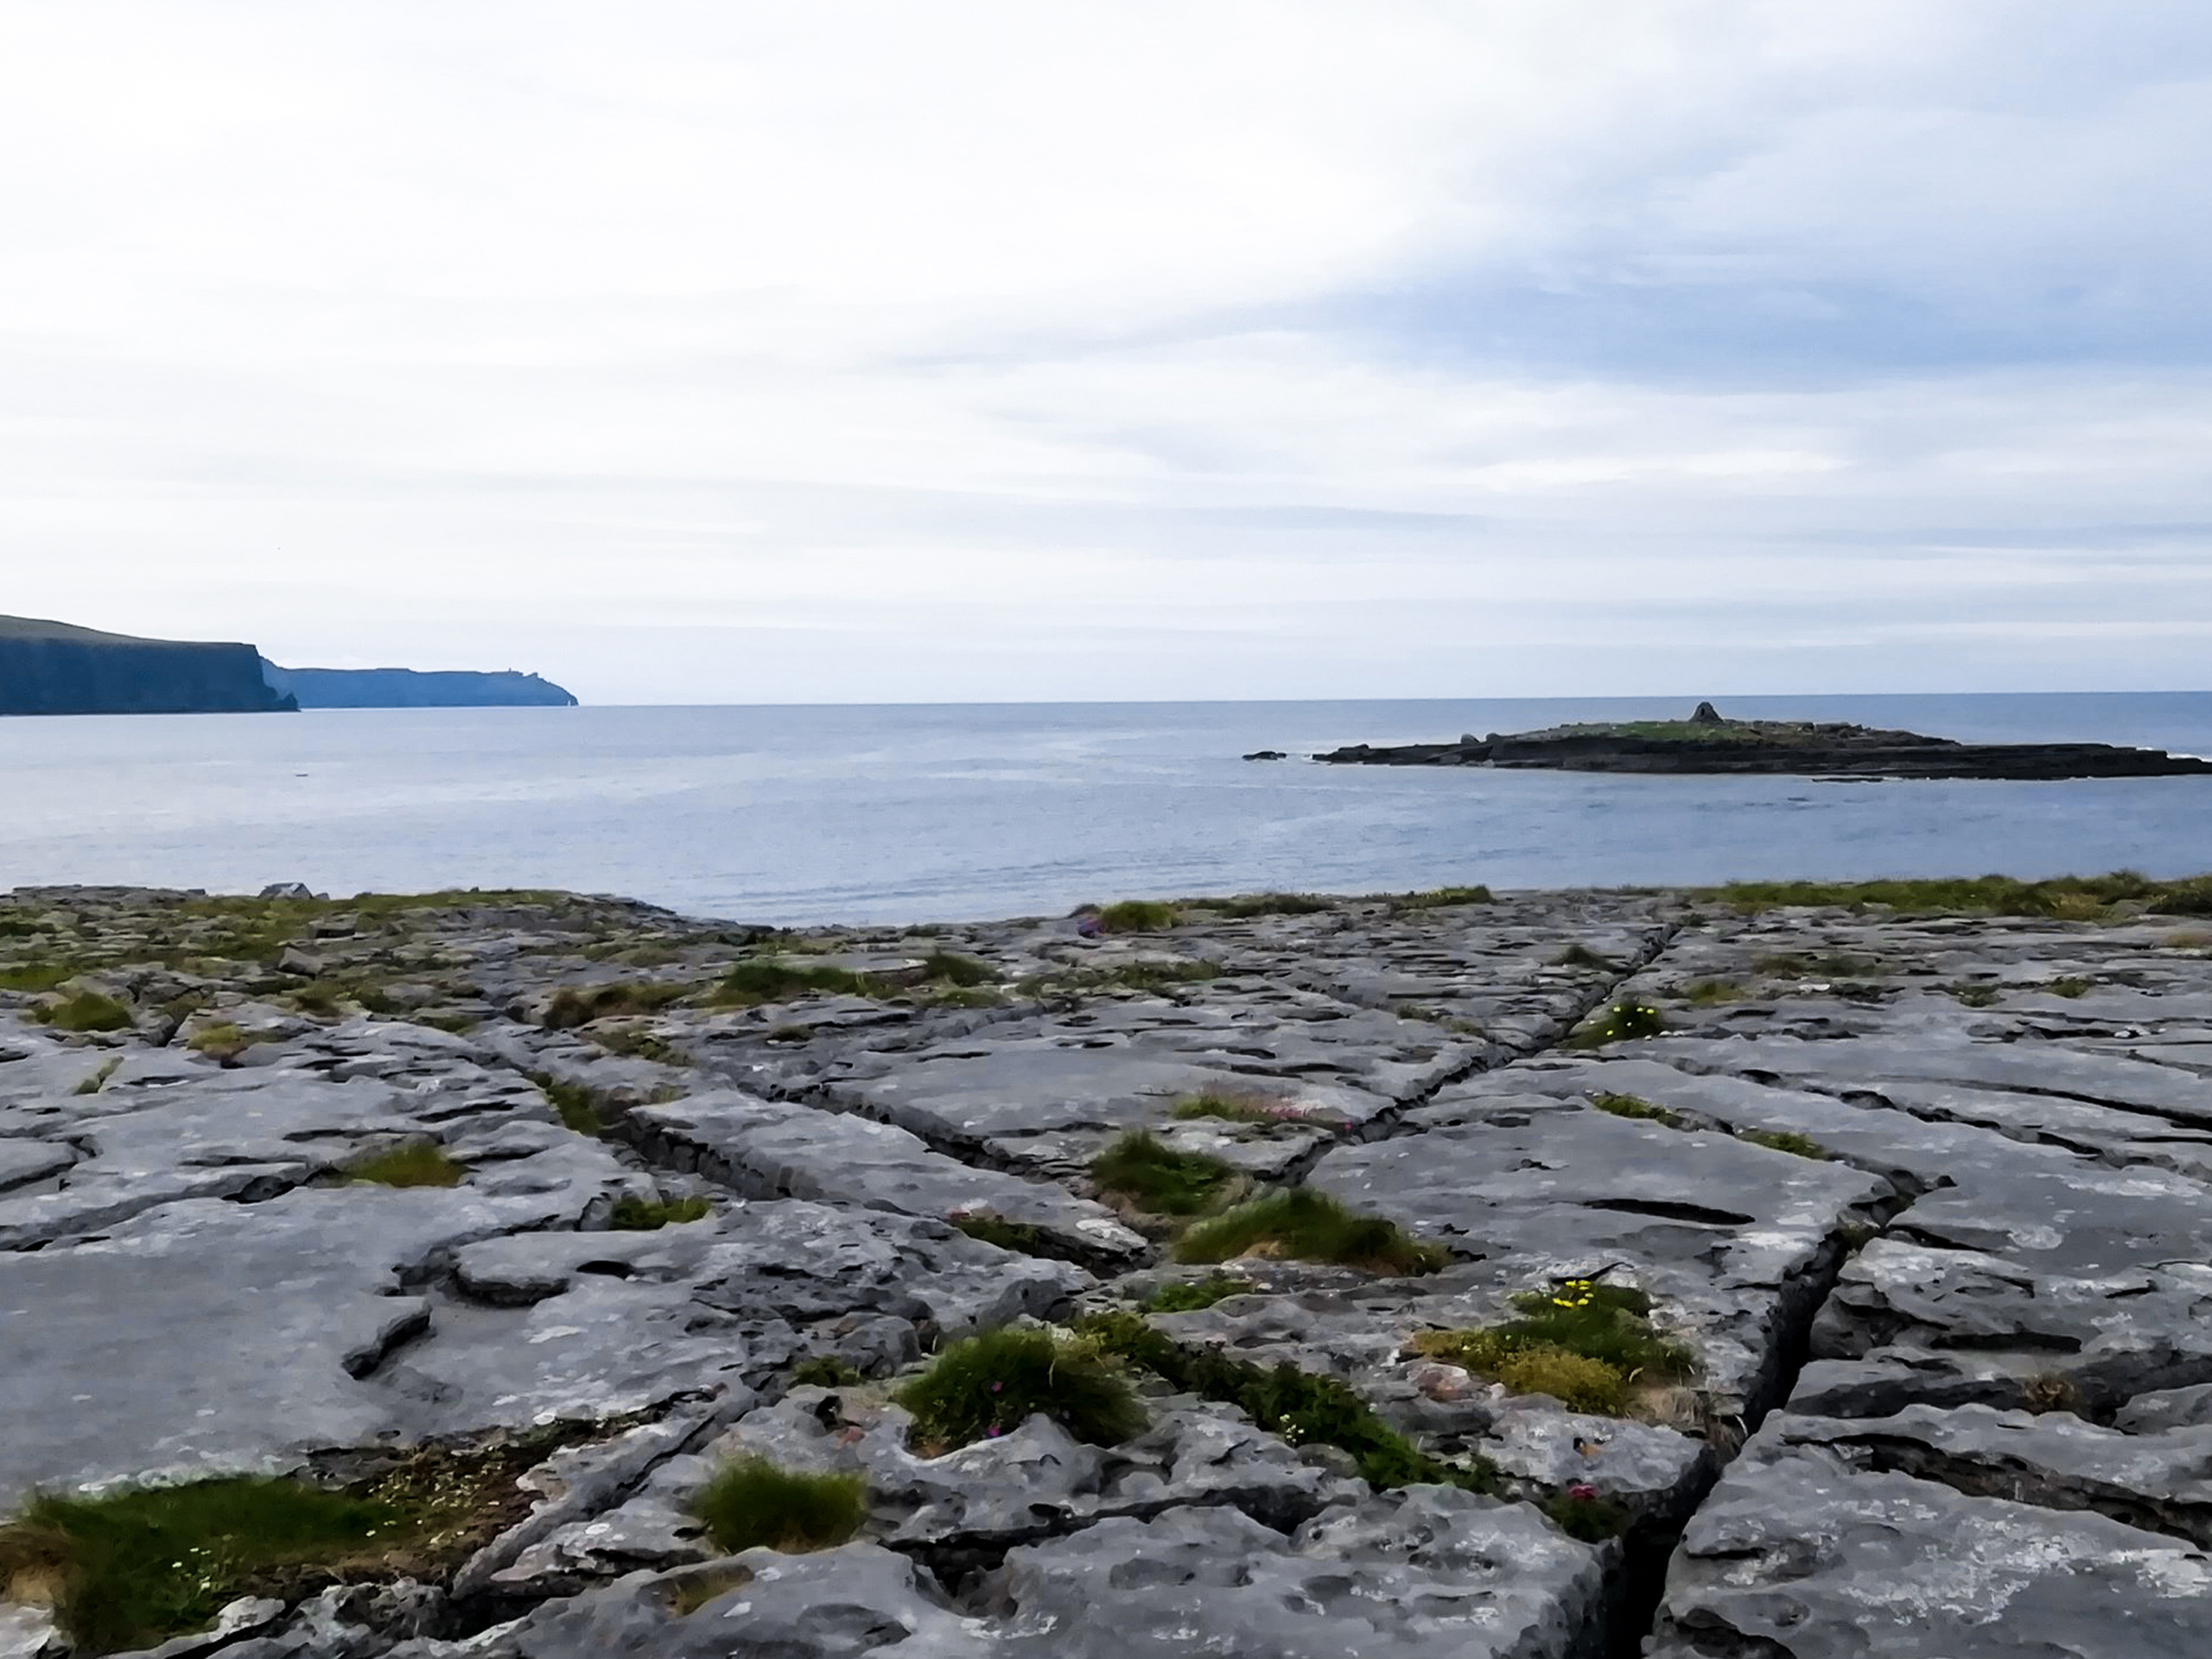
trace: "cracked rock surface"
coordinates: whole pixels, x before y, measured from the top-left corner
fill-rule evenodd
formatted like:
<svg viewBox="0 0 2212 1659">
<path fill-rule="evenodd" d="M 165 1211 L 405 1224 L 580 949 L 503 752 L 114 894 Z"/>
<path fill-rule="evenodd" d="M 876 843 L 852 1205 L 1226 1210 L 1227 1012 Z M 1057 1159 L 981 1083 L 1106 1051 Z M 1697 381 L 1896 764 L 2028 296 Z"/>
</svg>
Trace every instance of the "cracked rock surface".
<svg viewBox="0 0 2212 1659">
<path fill-rule="evenodd" d="M 124 888 L 0 894 L 0 1516 L 34 1494 L 255 1472 L 334 1482 L 382 1459 L 555 1435 L 466 1557 L 237 1601 L 169 1659 L 564 1659 L 572 1655 L 1498 1656 L 1497 1659 L 2196 1656 L 2212 1637 L 2212 929 L 2121 906 L 2082 922 L 1802 909 L 1740 913 L 1708 894 L 1576 893 L 1207 908 L 1153 932 L 1082 938 L 1071 919 L 790 935 L 560 893 L 253 901 Z M 923 1445 L 890 1392 L 947 1341 L 1007 1323 L 1123 1309 L 1217 1271 L 1239 1281 L 1211 1305 L 1145 1316 L 1184 1352 L 1336 1381 L 1432 1459 L 1495 1471 L 1494 1496 L 1427 1484 L 1376 1490 L 1348 1452 L 1147 1373 L 1141 1435 L 1093 1446 L 1044 1415 L 963 1448 Z M 1169 1259 L 1173 1224 L 1096 1186 L 1090 1160 L 1131 1128 L 1224 1160 L 1249 1186 L 1308 1185 L 1446 1250 L 1438 1270 L 1400 1276 L 1264 1253 L 1204 1269 Z M 1577 1280 L 1643 1293 L 1653 1331 L 1694 1356 L 1691 1373 L 1611 1417 L 1521 1392 L 1417 1345 L 1425 1334 L 1496 1326 Z M 854 1541 L 813 1553 L 719 1554 L 692 1506 L 719 1468 L 741 1456 L 866 1479 L 868 1514 Z M 0 1581 L 0 1656 L 53 1659 L 68 1649 L 33 1577 Z M 1607 1008 L 1658 1009 L 1656 1035 L 1601 1041 Z M 746 995 L 718 988 L 737 963 L 805 969 Z M 393 1154 L 431 1159 L 429 1185 L 361 1179 Z"/>
</svg>

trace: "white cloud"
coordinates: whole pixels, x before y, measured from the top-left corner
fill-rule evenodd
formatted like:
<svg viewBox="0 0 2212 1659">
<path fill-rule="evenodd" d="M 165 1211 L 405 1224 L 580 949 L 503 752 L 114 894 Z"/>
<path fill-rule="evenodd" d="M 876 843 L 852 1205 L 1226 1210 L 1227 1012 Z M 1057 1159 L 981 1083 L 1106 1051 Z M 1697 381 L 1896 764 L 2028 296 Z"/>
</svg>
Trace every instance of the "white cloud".
<svg viewBox="0 0 2212 1659">
<path fill-rule="evenodd" d="M 1610 0 L 1476 4 L 752 5 L 79 4 L 0 6 L 0 607 L 152 632 L 252 637 L 282 660 L 538 667 L 594 700 L 1382 694 L 2191 683 L 2206 620 L 2212 335 L 2194 302 L 2212 264 L 2200 197 L 2212 29 L 2188 10 L 1944 0 L 1849 6 Z M 1934 659 L 1900 626 L 1956 643 Z"/>
</svg>

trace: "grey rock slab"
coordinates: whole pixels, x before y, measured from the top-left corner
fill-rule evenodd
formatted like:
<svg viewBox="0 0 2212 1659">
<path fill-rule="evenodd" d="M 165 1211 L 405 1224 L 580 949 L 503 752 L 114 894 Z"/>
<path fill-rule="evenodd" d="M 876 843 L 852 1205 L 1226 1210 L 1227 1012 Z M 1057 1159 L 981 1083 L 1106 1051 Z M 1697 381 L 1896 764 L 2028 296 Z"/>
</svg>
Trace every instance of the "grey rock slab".
<svg viewBox="0 0 2212 1659">
<path fill-rule="evenodd" d="M 67 1145 L 22 1138 L 0 1139 L 0 1192 L 40 1182 L 67 1169 L 77 1161 L 77 1154 Z"/>
<path fill-rule="evenodd" d="M 1999 1497 L 2052 1510 L 2087 1510 L 2205 1548 L 2212 1539 L 2212 1427 L 2185 1427 L 2130 1433 L 2092 1424 L 2066 1411 L 2028 1412 L 1970 1404 L 1945 1411 L 1916 1404 L 1889 1417 L 1842 1420 L 1779 1414 L 1766 1427 L 1766 1446 L 1825 1447 L 1859 1470 L 1914 1475 L 1971 1495 Z"/>
<path fill-rule="evenodd" d="M 1441 1487 L 1416 1487 L 1329 1510 L 1287 1537 L 1231 1508 L 1176 1509 L 1149 1521 L 1110 1518 L 1070 1537 L 1016 1548 L 988 1582 L 981 1603 L 1000 1637 L 996 1650 L 1024 1659 L 1181 1659 L 1195 1652 L 1283 1659 L 1338 1659 L 1371 1653 L 1421 1659 L 1565 1659 L 1583 1650 L 1596 1622 L 1601 1577 L 1596 1552 L 1561 1535 L 1534 1510 Z"/>
<path fill-rule="evenodd" d="M 2190 1545 L 2091 1513 L 2052 1511 L 1901 1474 L 1863 1471 L 1830 1449 L 1788 1445 L 1769 1430 L 1754 1440 L 1691 1520 L 1673 1560 L 1649 1659 L 1703 1659 L 1753 1653 L 1774 1659 L 2044 1659 L 2059 1655 L 2097 1656 L 2099 1659 L 2191 1659 L 2212 1649 L 2212 1560 Z"/>
<path fill-rule="evenodd" d="M 919 1137 L 893 1125 L 721 1090 L 633 1111 L 629 1123 L 656 1163 L 699 1170 L 747 1196 L 831 1200 L 940 1220 L 986 1213 L 1039 1228 L 1080 1258 L 1127 1262 L 1145 1252 L 1146 1242 L 1097 1203 L 1077 1198 L 1056 1186 L 968 1165 L 931 1149 Z"/>
<path fill-rule="evenodd" d="M 542 1203 L 481 1198 L 464 1190 L 299 1189 L 251 1207 L 210 1200 L 184 1201 L 123 1224 L 103 1239 L 0 1256 L 0 1323 L 6 1325 L 8 1363 L 0 1369 L 0 1418 L 44 1425 L 40 1433 L 0 1438 L 0 1508 L 35 1485 L 66 1486 L 157 1476 L 282 1471 L 308 1449 L 361 1443 L 391 1425 L 390 1413 L 357 1374 L 372 1370 L 393 1344 L 424 1327 L 429 1305 L 404 1290 L 404 1279 L 440 1254 L 493 1233 L 558 1222 L 559 1211 Z"/>
<path fill-rule="evenodd" d="M 2165 1430 L 2186 1427 L 2212 1427 L 2212 1382 L 2178 1389 L 2149 1391 L 2137 1395 L 2117 1412 L 2113 1426 L 2130 1433 L 2156 1433 Z"/>
<path fill-rule="evenodd" d="M 1329 1151 L 1314 1167 L 1309 1183 L 1364 1211 L 1484 1259 L 1485 1267 L 1518 1275 L 1520 1289 L 1623 1268 L 1661 1304 L 1666 1327 L 1688 1337 L 1698 1349 L 1705 1388 L 1723 1410 L 1740 1414 L 1759 1409 L 1774 1388 L 1787 1335 L 1821 1290 L 1848 1227 L 1866 1223 L 1892 1190 L 1882 1179 L 1842 1164 L 1805 1160 L 1716 1134 L 1685 1133 L 1590 1110 L 1545 1108 L 1524 1113 L 1504 1110 L 1484 1121 Z"/>
</svg>

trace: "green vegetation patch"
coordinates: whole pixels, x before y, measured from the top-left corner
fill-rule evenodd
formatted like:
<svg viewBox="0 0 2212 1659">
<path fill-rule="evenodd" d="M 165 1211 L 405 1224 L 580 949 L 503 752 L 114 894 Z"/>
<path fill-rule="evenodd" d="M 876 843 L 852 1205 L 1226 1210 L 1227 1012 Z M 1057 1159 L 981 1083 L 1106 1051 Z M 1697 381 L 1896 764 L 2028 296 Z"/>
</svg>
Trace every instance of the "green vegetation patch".
<svg viewBox="0 0 2212 1659">
<path fill-rule="evenodd" d="M 602 1020 L 649 1014 L 683 997 L 691 988 L 680 984 L 654 982 L 621 982 L 590 987 L 565 987 L 556 992 L 540 1021 L 545 1029 L 573 1029 Z"/>
<path fill-rule="evenodd" d="M 1135 899 L 1112 903 L 1096 912 L 1101 931 L 1113 935 L 1164 931 L 1176 925 L 1181 918 L 1177 905 L 1166 901 Z"/>
<path fill-rule="evenodd" d="M 1175 1245 L 1174 1259 L 1187 1263 L 1211 1263 L 1255 1255 L 1333 1263 L 1378 1273 L 1414 1275 L 1438 1271 L 1451 1259 L 1442 1246 L 1415 1240 L 1387 1219 L 1357 1214 L 1325 1193 L 1309 1188 L 1292 1188 L 1258 1198 L 1190 1229 Z"/>
<path fill-rule="evenodd" d="M 418 1141 L 365 1157 L 346 1166 L 345 1173 L 352 1182 L 398 1188 L 451 1187 L 459 1183 L 466 1171 L 437 1144 Z"/>
<path fill-rule="evenodd" d="M 1035 1325 L 1009 1325 L 957 1342 L 941 1351 L 925 1372 L 897 1390 L 893 1398 L 913 1414 L 915 1436 L 922 1446 L 947 1450 L 1004 1434 L 1041 1411 L 1078 1440 L 1099 1446 L 1116 1445 L 1144 1432 L 1147 1417 L 1122 1365 L 1100 1343 L 1087 1335 L 1067 1336 Z"/>
<path fill-rule="evenodd" d="M 1171 1109 L 1171 1117 L 1179 1120 L 1214 1119 L 1230 1122 L 1262 1126 L 1323 1122 L 1310 1109 L 1279 1097 L 1260 1093 L 1233 1092 L 1214 1087 L 1178 1098 Z"/>
<path fill-rule="evenodd" d="M 1437 909 L 1494 902 L 1493 894 L 1486 886 L 1474 885 L 1437 887 L 1433 889 L 1382 895 L 1393 913 L 1416 912 Z"/>
<path fill-rule="evenodd" d="M 41 994 L 54 990 L 83 969 L 71 963 L 36 961 L 17 963 L 0 969 L 0 990 L 32 994 Z"/>
<path fill-rule="evenodd" d="M 1747 914 L 1777 907 L 1841 907 L 1859 911 L 1878 908 L 1909 915 L 1991 915 L 2080 920 L 2102 920 L 2116 904 L 2172 914 L 2212 915 L 2212 875 L 2159 882 L 2128 870 L 2103 875 L 2026 881 L 2000 875 L 1916 880 L 1878 880 L 1852 883 L 1788 882 L 1738 882 L 1700 893 Z"/>
<path fill-rule="evenodd" d="M 1259 1288 L 1254 1281 L 1231 1275 L 1216 1274 L 1201 1280 L 1171 1282 L 1154 1290 L 1141 1305 L 1146 1313 L 1167 1313 L 1202 1310 L 1231 1296 L 1249 1294 Z"/>
<path fill-rule="evenodd" d="M 1041 1257 L 1053 1257 L 1062 1253 L 1059 1247 L 1043 1229 L 1031 1224 L 1014 1221 L 992 1212 L 974 1212 L 952 1215 L 949 1224 L 966 1236 L 1004 1249 Z"/>
<path fill-rule="evenodd" d="M 1688 1377 L 1695 1361 L 1689 1348 L 1656 1333 L 1648 1319 L 1650 1300 L 1640 1290 L 1577 1279 L 1564 1281 L 1549 1290 L 1519 1293 L 1511 1299 L 1521 1317 L 1481 1330 L 1422 1332 L 1410 1344 L 1415 1351 L 1450 1361 L 1503 1383 L 1516 1393 L 1546 1393 L 1576 1410 L 1617 1416 L 1629 1408 L 1636 1385 Z"/>
<path fill-rule="evenodd" d="M 810 963 L 769 956 L 742 960 L 732 968 L 712 993 L 710 1001 L 716 1007 L 748 1007 L 792 1001 L 810 995 L 841 995 L 880 997 L 886 988 L 870 976 L 828 963 Z"/>
<path fill-rule="evenodd" d="M 1680 1128 L 1683 1123 L 1680 1115 L 1636 1096 L 1627 1094 L 1600 1092 L 1591 1096 L 1592 1103 L 1599 1110 L 1619 1117 L 1655 1122 L 1670 1128 Z"/>
<path fill-rule="evenodd" d="M 1305 915 L 1329 910 L 1333 901 L 1324 896 L 1306 893 L 1269 892 L 1224 897 L 1201 897 L 1181 901 L 1189 908 L 1202 908 L 1227 918 L 1238 919 L 1269 915 Z"/>
<path fill-rule="evenodd" d="M 786 1470 L 760 1456 L 734 1459 L 717 1471 L 694 1499 L 693 1510 L 717 1548 L 727 1554 L 761 1546 L 792 1554 L 831 1547 L 848 1541 L 868 1519 L 868 1495 L 865 1477 L 857 1473 L 806 1473 Z"/>
<path fill-rule="evenodd" d="M 1568 1535 L 1592 1544 L 1621 1535 L 1627 1529 L 1632 1516 L 1623 1504 L 1599 1496 L 1594 1489 L 1578 1486 L 1550 1497 L 1541 1506 L 1544 1513 Z"/>
<path fill-rule="evenodd" d="M 960 988 L 976 988 L 993 984 L 998 977 L 996 970 L 982 960 L 938 949 L 923 959 L 927 978 L 933 982 Z"/>
<path fill-rule="evenodd" d="M 1951 995 L 1963 1006 L 1978 1008 L 1992 1006 L 1999 1001 L 2002 994 L 2001 987 L 1993 982 L 1959 982 L 1948 987 Z"/>
<path fill-rule="evenodd" d="M 1207 1154 L 1174 1150 L 1145 1130 L 1127 1133 L 1091 1162 L 1090 1172 L 1102 1191 L 1120 1197 L 1154 1214 L 1182 1217 L 1200 1215 L 1215 1207 L 1235 1187 L 1238 1173 L 1225 1161 Z"/>
<path fill-rule="evenodd" d="M 1738 1138 L 1770 1149 L 1814 1160 L 1827 1160 L 1831 1155 L 1826 1148 L 1810 1136 L 1796 1131 L 1749 1130 L 1741 1133 Z"/>
<path fill-rule="evenodd" d="M 171 1636 L 206 1627 L 226 1603 L 314 1568 L 375 1562 L 381 1548 L 414 1529 L 396 1504 L 321 1490 L 287 1479 L 239 1478 L 118 1491 L 94 1499 L 40 1496 L 0 1532 L 0 1599 L 14 1599 L 15 1586 L 50 1596 L 57 1621 L 79 1650 L 103 1653 L 154 1645 Z"/>
<path fill-rule="evenodd" d="M 72 1033 L 103 1033 L 127 1029 L 134 1023 L 131 1011 L 124 1003 L 90 990 L 81 991 L 46 1008 L 38 1017 L 55 1030 Z"/>
<path fill-rule="evenodd" d="M 231 1021 L 216 1021 L 201 1027 L 188 1040 L 187 1047 L 219 1060 L 232 1059 L 253 1045 L 273 1039 L 264 1033 L 247 1032 Z"/>
<path fill-rule="evenodd" d="M 614 1203 L 609 1217 L 609 1226 L 615 1230 L 644 1231 L 656 1230 L 671 1224 L 686 1224 L 706 1218 L 712 1213 L 712 1203 L 702 1196 L 669 1200 L 647 1200 L 626 1194 Z"/>
<path fill-rule="evenodd" d="M 2078 999 L 2093 988 L 2094 982 L 2087 978 L 2076 976 L 2064 976 L 2051 980 L 2043 988 L 2051 995 L 2068 999 Z"/>
<path fill-rule="evenodd" d="M 1616 1001 L 1599 1015 L 1592 1018 L 1567 1039 L 1567 1046 L 1578 1048 L 1596 1048 L 1617 1042 L 1645 1039 L 1659 1035 L 1668 1028 L 1662 1012 L 1650 1004 L 1634 1001 Z"/>
<path fill-rule="evenodd" d="M 1235 1404 L 1259 1425 L 1291 1444 L 1327 1444 L 1349 1452 L 1357 1460 L 1360 1476 L 1379 1490 L 1418 1484 L 1449 1484 L 1479 1492 L 1495 1491 L 1499 1483 L 1495 1467 L 1478 1456 L 1463 1464 L 1448 1464 L 1427 1456 L 1382 1420 L 1344 1382 L 1302 1372 L 1287 1363 L 1269 1368 L 1183 1345 L 1133 1312 L 1117 1311 L 1091 1316 L 1079 1322 L 1078 1331 L 1105 1351 L 1153 1372 L 1178 1390 Z"/>
<path fill-rule="evenodd" d="M 605 1136 L 608 1128 L 604 1097 L 583 1084 L 561 1080 L 548 1075 L 537 1075 L 533 1078 L 543 1090 L 564 1126 L 574 1132 L 596 1137 Z"/>
<path fill-rule="evenodd" d="M 92 1072 L 79 1081 L 72 1092 L 78 1096 L 98 1094 L 123 1064 L 122 1057 L 111 1057 Z"/>
</svg>

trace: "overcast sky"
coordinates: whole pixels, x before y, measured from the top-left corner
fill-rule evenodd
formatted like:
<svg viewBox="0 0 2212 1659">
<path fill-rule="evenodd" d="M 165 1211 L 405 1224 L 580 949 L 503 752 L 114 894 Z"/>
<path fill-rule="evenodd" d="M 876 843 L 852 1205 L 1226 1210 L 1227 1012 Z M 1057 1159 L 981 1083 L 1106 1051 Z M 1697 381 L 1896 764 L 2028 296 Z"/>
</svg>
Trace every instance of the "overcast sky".
<svg viewBox="0 0 2212 1659">
<path fill-rule="evenodd" d="M 2212 8 L 2197 0 L 1459 0 L 611 3 L 0 2 L 0 610 L 174 637 L 246 638 L 290 664 L 536 668 L 596 702 L 2185 688 L 2212 686 Z"/>
</svg>

